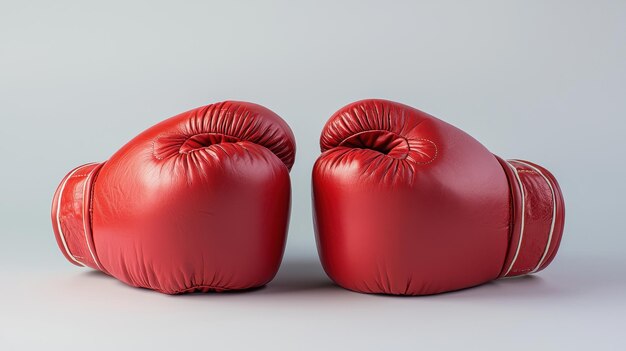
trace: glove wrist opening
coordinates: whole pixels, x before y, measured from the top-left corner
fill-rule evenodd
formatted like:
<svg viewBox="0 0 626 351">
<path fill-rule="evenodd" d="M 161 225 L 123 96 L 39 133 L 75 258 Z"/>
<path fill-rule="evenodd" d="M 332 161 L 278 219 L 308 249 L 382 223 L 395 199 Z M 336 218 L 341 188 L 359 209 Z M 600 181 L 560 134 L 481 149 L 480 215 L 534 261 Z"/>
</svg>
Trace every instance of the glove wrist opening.
<svg viewBox="0 0 626 351">
<path fill-rule="evenodd" d="M 104 163 L 90 163 L 78 167 L 67 174 L 58 187 L 53 198 L 51 214 L 54 231 L 58 246 L 68 261 L 79 266 L 85 266 L 105 272 L 97 257 L 91 231 L 91 199 L 93 184 L 97 174 Z"/>
<path fill-rule="evenodd" d="M 509 277 L 535 273 L 549 265 L 558 250 L 564 226 L 564 210 L 562 193 L 554 177 L 548 171 L 537 165 L 527 161 L 515 160 L 503 160 L 498 158 L 508 178 L 511 190 L 511 229 L 509 239 L 509 247 L 500 277 Z"/>
</svg>

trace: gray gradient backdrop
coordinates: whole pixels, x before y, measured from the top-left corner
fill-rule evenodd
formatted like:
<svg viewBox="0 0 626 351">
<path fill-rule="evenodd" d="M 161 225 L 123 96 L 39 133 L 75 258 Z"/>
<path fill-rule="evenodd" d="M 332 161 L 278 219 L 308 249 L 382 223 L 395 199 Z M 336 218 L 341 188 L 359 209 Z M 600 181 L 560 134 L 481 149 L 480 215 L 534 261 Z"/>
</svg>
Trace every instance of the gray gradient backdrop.
<svg viewBox="0 0 626 351">
<path fill-rule="evenodd" d="M 318 1 L 299 4 L 295 1 L 247 2 L 76 1 L 4 1 L 0 2 L 0 142 L 2 158 L 0 220 L 0 348 L 6 350 L 39 346 L 55 349 L 104 349 L 139 346 L 168 350 L 251 348 L 432 349 L 436 346 L 471 349 L 625 349 L 626 295 L 624 146 L 626 103 L 626 1 L 442 1 L 424 2 Z M 417 107 L 462 128 L 500 156 L 530 159 L 549 168 L 560 181 L 567 204 L 566 230 L 559 255 L 548 269 L 533 277 L 498 281 L 472 289 L 430 297 L 398 298 L 355 294 L 332 285 L 323 273 L 317 259 L 311 218 L 310 171 L 319 152 L 318 135 L 328 116 L 350 101 L 370 97 L 393 99 Z M 253 292 L 172 297 L 126 286 L 111 278 L 67 263 L 57 248 L 48 218 L 52 193 L 64 174 L 78 164 L 104 160 L 138 132 L 165 118 L 197 106 L 226 99 L 248 100 L 265 105 L 283 117 L 292 127 L 298 142 L 297 161 L 292 173 L 293 207 L 286 256 L 278 276 L 268 287 Z"/>
</svg>

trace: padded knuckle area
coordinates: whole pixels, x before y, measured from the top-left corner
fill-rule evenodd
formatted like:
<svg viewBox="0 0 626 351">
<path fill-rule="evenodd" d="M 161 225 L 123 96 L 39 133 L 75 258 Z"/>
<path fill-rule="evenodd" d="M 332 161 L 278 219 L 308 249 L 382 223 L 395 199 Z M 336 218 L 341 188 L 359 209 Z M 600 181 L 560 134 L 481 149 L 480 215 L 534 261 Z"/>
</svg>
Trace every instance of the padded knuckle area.
<svg viewBox="0 0 626 351">
<path fill-rule="evenodd" d="M 225 143 L 234 143 L 239 141 L 239 139 L 228 135 L 213 133 L 202 133 L 189 136 L 182 134 L 167 133 L 159 136 L 153 141 L 153 153 L 154 157 L 160 160 L 166 158 L 179 154 L 188 154 L 195 151 L 208 148 L 209 146 Z"/>
<path fill-rule="evenodd" d="M 214 144 L 231 143 L 239 141 L 239 139 L 231 136 L 227 136 L 222 134 L 208 133 L 203 133 L 187 138 L 180 146 L 179 152 L 184 153 L 188 153 L 200 149 L 208 147 Z"/>
<path fill-rule="evenodd" d="M 268 109 L 259 105 L 243 102 L 226 101 L 201 107 L 176 116 L 163 123 L 172 123 L 171 131 L 159 134 L 152 140 L 153 156 L 159 160 L 183 154 L 187 155 L 199 150 L 206 149 L 215 145 L 245 141 L 256 144 L 268 149 L 275 155 L 290 169 L 294 162 L 295 156 L 295 140 L 289 127 L 280 117 Z"/>
<path fill-rule="evenodd" d="M 344 107 L 334 113 L 326 124 L 322 132 L 320 143 L 322 151 L 328 150 L 338 146 L 345 140 L 357 134 L 368 131 L 386 131 L 402 135 L 406 115 L 397 108 L 396 104 L 389 101 L 369 99 L 355 102 Z"/>
<path fill-rule="evenodd" d="M 326 124 L 321 134 L 320 145 L 323 152 L 339 147 L 373 150 L 394 159 L 410 161 L 417 164 L 429 164 L 438 156 L 439 151 L 435 141 L 423 136 L 428 134 L 420 130 L 420 124 L 432 118 L 427 114 L 408 106 L 388 100 L 370 99 L 356 102 L 346 106 L 335 113 Z"/>
<path fill-rule="evenodd" d="M 357 133 L 343 140 L 338 146 L 353 148 L 370 149 L 394 158 L 402 159 L 407 157 L 409 149 L 409 144 L 406 138 L 400 136 L 392 132 L 381 130 L 371 130 Z"/>
</svg>

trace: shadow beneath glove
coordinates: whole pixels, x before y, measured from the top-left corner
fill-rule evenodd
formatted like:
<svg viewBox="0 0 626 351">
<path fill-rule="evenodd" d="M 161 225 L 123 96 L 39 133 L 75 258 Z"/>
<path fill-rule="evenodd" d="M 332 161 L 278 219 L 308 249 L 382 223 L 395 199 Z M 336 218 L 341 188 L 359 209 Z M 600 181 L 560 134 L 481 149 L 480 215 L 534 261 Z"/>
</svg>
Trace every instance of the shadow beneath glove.
<svg viewBox="0 0 626 351">
<path fill-rule="evenodd" d="M 317 292 L 325 290 L 335 290 L 340 288 L 333 283 L 326 275 L 318 259 L 316 258 L 285 258 L 282 263 L 280 268 L 275 278 L 267 286 L 267 293 L 275 294 L 277 293 L 312 292 Z"/>
</svg>

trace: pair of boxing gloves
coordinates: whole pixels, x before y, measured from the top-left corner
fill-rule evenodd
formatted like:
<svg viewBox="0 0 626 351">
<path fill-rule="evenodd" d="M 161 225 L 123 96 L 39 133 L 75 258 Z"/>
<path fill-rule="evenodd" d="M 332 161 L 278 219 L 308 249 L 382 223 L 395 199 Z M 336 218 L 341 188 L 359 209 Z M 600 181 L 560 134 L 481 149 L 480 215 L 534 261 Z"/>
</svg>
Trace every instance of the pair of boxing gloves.
<svg viewBox="0 0 626 351">
<path fill-rule="evenodd" d="M 528 161 L 500 159 L 463 131 L 421 111 L 399 103 L 383 100 L 362 100 L 346 106 L 333 115 L 323 129 L 320 142 L 322 154 L 314 165 L 312 178 L 315 228 L 319 255 L 326 273 L 340 286 L 357 292 L 408 295 L 432 294 L 469 287 L 496 279 L 537 272 L 551 263 L 558 249 L 564 225 L 564 203 L 557 181 L 547 170 Z M 290 171 L 295 159 L 295 139 L 288 125 L 278 115 L 260 105 L 244 102 L 228 101 L 194 109 L 161 122 L 138 135 L 105 162 L 87 164 L 73 169 L 62 181 L 53 198 L 52 221 L 59 248 L 70 262 L 102 271 L 131 286 L 147 288 L 168 294 L 245 289 L 263 286 L 275 277 L 284 251 L 290 212 Z"/>
</svg>

